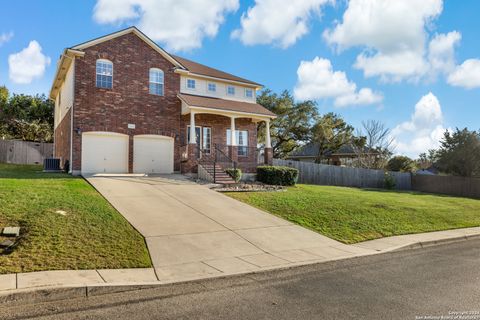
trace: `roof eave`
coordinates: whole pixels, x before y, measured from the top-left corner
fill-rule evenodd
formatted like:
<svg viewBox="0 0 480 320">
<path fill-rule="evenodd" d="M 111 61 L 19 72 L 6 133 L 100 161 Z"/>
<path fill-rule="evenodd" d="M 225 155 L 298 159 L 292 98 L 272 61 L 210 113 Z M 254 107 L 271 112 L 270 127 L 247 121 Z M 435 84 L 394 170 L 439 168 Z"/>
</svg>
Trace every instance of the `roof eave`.
<svg viewBox="0 0 480 320">
<path fill-rule="evenodd" d="M 85 53 L 80 50 L 69 48 L 64 50 L 61 56 L 54 76 L 54 80 L 49 94 L 49 99 L 55 100 L 57 93 L 61 86 L 61 83 L 65 74 L 68 70 L 73 60 L 77 57 L 83 57 Z"/>
</svg>

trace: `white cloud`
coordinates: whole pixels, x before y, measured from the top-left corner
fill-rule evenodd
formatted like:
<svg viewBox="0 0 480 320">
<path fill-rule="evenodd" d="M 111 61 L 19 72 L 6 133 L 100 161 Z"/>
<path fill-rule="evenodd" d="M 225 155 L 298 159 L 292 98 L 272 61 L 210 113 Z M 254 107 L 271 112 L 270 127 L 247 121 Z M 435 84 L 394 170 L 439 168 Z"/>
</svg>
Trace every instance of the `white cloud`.
<svg viewBox="0 0 480 320">
<path fill-rule="evenodd" d="M 224 21 L 225 15 L 238 9 L 239 5 L 239 0 L 165 0 L 161 1 L 151 0 L 97 0 L 94 10 L 94 20 L 101 24 L 112 24 L 135 23 L 144 32 L 154 40 L 165 44 L 168 50 L 179 51 L 189 50 L 201 47 L 203 39 L 207 37 L 213 38 L 217 35 L 219 27 Z"/>
<path fill-rule="evenodd" d="M 335 106 L 342 107 L 356 105 L 366 105 L 380 103 L 383 99 L 382 95 L 374 92 L 369 88 L 363 88 L 357 91 L 357 85 L 353 82 L 349 81 L 345 73 L 341 71 L 334 71 L 330 60 L 318 57 L 316 57 L 311 61 L 301 61 L 300 65 L 297 71 L 297 83 L 294 89 L 295 98 L 301 100 L 315 100 L 325 98 L 333 98 Z"/>
<path fill-rule="evenodd" d="M 457 66 L 449 76 L 447 80 L 450 85 L 463 87 L 468 89 L 479 88 L 480 86 L 480 59 L 470 59 L 465 61 L 461 65 Z"/>
<path fill-rule="evenodd" d="M 286 48 L 292 45 L 309 31 L 309 22 L 312 16 L 316 15 L 320 15 L 322 6 L 334 0 L 256 0 L 254 6 L 249 8 L 247 12 L 242 14 L 241 23 L 241 28 L 234 30 L 231 37 L 240 39 L 242 43 L 247 45 L 266 44 L 273 44 L 281 47 Z"/>
<path fill-rule="evenodd" d="M 461 35 L 458 31 L 453 31 L 446 34 L 438 34 L 430 41 L 428 49 L 428 60 L 430 64 L 431 69 L 434 73 L 441 72 L 447 74 L 451 72 L 455 67 L 455 48 L 459 43 L 461 39 Z"/>
<path fill-rule="evenodd" d="M 407 155 L 412 157 L 416 157 L 421 153 L 439 147 L 439 142 L 443 136 L 444 132 L 447 130 L 444 126 L 444 121 L 440 103 L 435 95 L 431 92 L 422 97 L 416 105 L 415 110 L 410 120 L 400 124 L 392 130 L 392 136 L 394 140 L 393 144 L 397 153 Z"/>
<path fill-rule="evenodd" d="M 7 32 L 9 33 L 4 33 L 0 34 L 0 47 L 5 43 L 9 42 L 13 37 L 14 36 L 13 32 Z"/>
<path fill-rule="evenodd" d="M 365 50 L 357 57 L 355 67 L 362 70 L 366 77 L 378 76 L 385 81 L 417 80 L 431 70 L 428 60 L 427 47 L 428 34 L 427 30 L 430 23 L 441 14 L 443 7 L 443 0 L 409 0 L 395 1 L 373 0 L 350 0 L 342 21 L 331 30 L 325 30 L 324 35 L 325 40 L 340 51 L 353 47 L 360 47 Z M 434 48 L 440 47 L 438 38 L 433 44 Z M 455 40 L 455 36 L 449 35 L 448 40 Z"/>
<path fill-rule="evenodd" d="M 9 77 L 14 83 L 23 84 L 30 84 L 34 79 L 42 77 L 47 67 L 51 63 L 51 59 L 43 54 L 41 46 L 37 41 L 34 40 L 29 43 L 28 47 L 17 53 L 9 55 L 8 61 L 9 65 Z"/>
</svg>

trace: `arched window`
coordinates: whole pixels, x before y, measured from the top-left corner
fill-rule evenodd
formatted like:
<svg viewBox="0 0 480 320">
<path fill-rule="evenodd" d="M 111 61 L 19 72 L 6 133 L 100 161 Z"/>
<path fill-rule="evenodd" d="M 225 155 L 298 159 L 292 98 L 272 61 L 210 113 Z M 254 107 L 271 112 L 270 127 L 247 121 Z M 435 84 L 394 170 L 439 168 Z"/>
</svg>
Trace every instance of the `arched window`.
<svg viewBox="0 0 480 320">
<path fill-rule="evenodd" d="M 164 94 L 164 73 L 161 69 L 155 68 L 151 68 L 149 72 L 149 90 L 150 94 L 158 95 L 163 96 Z"/>
<path fill-rule="evenodd" d="M 113 79 L 113 65 L 111 61 L 103 59 L 98 59 L 96 62 L 96 86 L 100 88 L 103 88 L 112 89 Z"/>
</svg>

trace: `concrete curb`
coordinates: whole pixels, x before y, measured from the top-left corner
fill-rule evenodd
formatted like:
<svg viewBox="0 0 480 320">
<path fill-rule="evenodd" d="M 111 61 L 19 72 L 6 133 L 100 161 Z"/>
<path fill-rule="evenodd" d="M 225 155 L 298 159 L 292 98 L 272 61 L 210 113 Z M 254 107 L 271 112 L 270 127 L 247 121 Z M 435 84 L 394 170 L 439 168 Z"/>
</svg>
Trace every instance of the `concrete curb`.
<svg viewBox="0 0 480 320">
<path fill-rule="evenodd" d="M 454 236 L 448 236 L 434 240 L 414 241 L 398 245 L 393 245 L 385 249 L 373 251 L 369 253 L 362 253 L 351 256 L 342 256 L 335 258 L 321 260 L 305 261 L 277 267 L 274 266 L 255 271 L 241 272 L 232 274 L 210 275 L 177 281 L 169 281 L 114 283 L 104 283 L 81 285 L 49 286 L 28 288 L 24 289 L 16 289 L 0 291 L 0 308 L 22 305 L 57 301 L 90 297 L 117 293 L 163 287 L 168 288 L 173 286 L 192 285 L 210 280 L 226 278 L 232 278 L 249 275 L 261 275 L 273 271 L 280 271 L 305 266 L 323 264 L 328 265 L 374 255 L 426 248 L 438 245 L 446 244 L 476 239 L 480 239 L 480 232 L 466 235 Z M 360 247 L 364 244 L 372 241 L 366 241 L 355 245 Z M 390 238 L 382 238 L 386 241 Z M 372 240 L 377 241 L 382 239 Z"/>
</svg>

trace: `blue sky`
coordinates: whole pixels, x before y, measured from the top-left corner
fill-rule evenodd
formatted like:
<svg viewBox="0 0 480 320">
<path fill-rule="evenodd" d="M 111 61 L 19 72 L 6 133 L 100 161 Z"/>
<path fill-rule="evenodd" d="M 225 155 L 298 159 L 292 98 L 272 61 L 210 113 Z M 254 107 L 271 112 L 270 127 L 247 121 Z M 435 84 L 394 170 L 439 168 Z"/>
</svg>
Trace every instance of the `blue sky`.
<svg viewBox="0 0 480 320">
<path fill-rule="evenodd" d="M 315 99 L 320 113 L 334 111 L 345 117 L 347 121 L 358 128 L 363 120 L 374 119 L 383 121 L 393 132 L 397 152 L 415 156 L 420 152 L 437 146 L 439 137 L 445 129 L 461 127 L 480 130 L 480 44 L 478 40 L 480 0 L 408 0 L 400 1 L 378 0 L 253 0 L 249 1 L 229 0 L 129 0 L 25 1 L 5 1 L 2 12 L 9 12 L 0 19 L 0 85 L 4 84 L 14 93 L 48 93 L 55 70 L 56 61 L 64 48 L 134 24 L 169 51 L 197 61 L 261 83 L 276 92 L 288 89 L 299 99 Z"/>
</svg>

